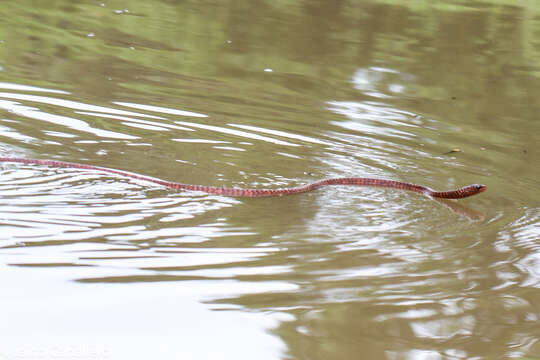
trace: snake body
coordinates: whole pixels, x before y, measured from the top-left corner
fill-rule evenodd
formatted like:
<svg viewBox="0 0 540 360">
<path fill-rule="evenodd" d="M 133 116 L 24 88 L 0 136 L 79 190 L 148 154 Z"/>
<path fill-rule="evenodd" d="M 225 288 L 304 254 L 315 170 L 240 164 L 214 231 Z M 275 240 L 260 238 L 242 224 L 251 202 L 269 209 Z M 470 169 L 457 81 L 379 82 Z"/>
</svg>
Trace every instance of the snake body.
<svg viewBox="0 0 540 360">
<path fill-rule="evenodd" d="M 91 165 L 53 160 L 11 157 L 0 157 L 0 162 L 9 162 L 67 168 L 74 168 L 99 171 L 145 181 L 153 183 L 177 190 L 199 191 L 208 193 L 234 197 L 265 197 L 289 195 L 307 192 L 326 186 L 335 185 L 347 185 L 362 186 L 385 187 L 411 191 L 424 194 L 435 198 L 456 199 L 464 198 L 477 194 L 486 190 L 487 186 L 479 184 L 473 184 L 455 190 L 445 191 L 436 191 L 424 186 L 403 182 L 390 180 L 369 178 L 348 177 L 342 178 L 332 178 L 314 182 L 298 187 L 275 189 L 252 189 L 219 187 L 172 182 L 125 171 Z"/>
</svg>

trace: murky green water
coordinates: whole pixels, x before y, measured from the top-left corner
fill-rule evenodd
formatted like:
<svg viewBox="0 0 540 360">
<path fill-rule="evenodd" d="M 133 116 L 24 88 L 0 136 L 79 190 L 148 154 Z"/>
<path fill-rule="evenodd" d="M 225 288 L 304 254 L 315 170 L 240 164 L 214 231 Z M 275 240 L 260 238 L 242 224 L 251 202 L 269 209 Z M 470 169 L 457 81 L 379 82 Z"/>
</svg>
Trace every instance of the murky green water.
<svg viewBox="0 0 540 360">
<path fill-rule="evenodd" d="M 54 159 L 110 167 L 180 182 L 220 186 L 271 188 L 294 186 L 327 177 L 344 176 L 376 177 L 417 183 L 443 190 L 473 183 L 488 184 L 486 193 L 459 201 L 439 202 L 417 194 L 386 189 L 334 187 L 285 198 L 245 199 L 170 190 L 142 182 L 91 171 L 0 163 L 0 359 L 336 359 L 540 359 L 540 122 L 538 118 L 540 91 L 540 6 L 533 2 L 493 1 L 464 2 L 384 1 L 218 1 L 6 1 L 0 11 L 0 155 Z"/>
</svg>

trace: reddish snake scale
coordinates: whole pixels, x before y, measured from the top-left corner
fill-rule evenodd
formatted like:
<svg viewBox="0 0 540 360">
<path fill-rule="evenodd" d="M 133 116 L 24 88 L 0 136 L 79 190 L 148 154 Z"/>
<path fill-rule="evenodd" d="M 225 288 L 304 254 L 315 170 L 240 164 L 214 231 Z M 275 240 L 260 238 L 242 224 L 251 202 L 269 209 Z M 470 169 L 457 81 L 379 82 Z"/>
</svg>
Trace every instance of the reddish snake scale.
<svg viewBox="0 0 540 360">
<path fill-rule="evenodd" d="M 116 174 L 122 176 L 150 182 L 173 189 L 179 190 L 198 191 L 214 194 L 235 197 L 264 197 L 288 195 L 311 191 L 325 186 L 334 185 L 346 185 L 367 186 L 384 187 L 412 191 L 434 197 L 438 198 L 453 199 L 458 199 L 468 197 L 482 192 L 486 190 L 486 186 L 478 184 L 469 185 L 455 190 L 445 191 L 436 191 L 426 187 L 415 184 L 383 179 L 363 178 L 334 178 L 317 181 L 306 185 L 292 188 L 272 189 L 252 189 L 232 188 L 176 183 L 119 170 L 95 166 L 61 161 L 11 157 L 0 157 L 0 162 L 13 162 L 27 164 L 32 164 L 68 168 L 74 168 L 92 170 L 108 173 Z"/>
</svg>

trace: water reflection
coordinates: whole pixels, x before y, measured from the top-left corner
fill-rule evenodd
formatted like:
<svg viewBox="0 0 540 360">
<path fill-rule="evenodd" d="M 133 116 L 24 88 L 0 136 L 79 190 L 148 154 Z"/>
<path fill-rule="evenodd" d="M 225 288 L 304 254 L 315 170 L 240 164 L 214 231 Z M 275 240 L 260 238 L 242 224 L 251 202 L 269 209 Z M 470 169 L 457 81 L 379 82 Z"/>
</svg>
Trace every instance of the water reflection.
<svg viewBox="0 0 540 360">
<path fill-rule="evenodd" d="M 152 189 L 146 191 L 145 186 L 126 182 L 121 179 L 111 179 L 107 184 L 98 180 L 103 176 L 91 171 L 78 171 L 34 170 L 18 171 L 14 169 L 2 172 L 6 183 L 0 189 L 3 198 L 6 203 L 0 207 L 0 214 L 5 224 L 26 226 L 4 233 L 0 239 L 27 244 L 34 242 L 61 241 L 100 238 L 106 237 L 114 241 L 118 239 L 128 241 L 150 239 L 155 241 L 173 234 L 181 238 L 186 233 L 193 239 L 202 237 L 201 241 L 209 236 L 219 236 L 221 226 L 192 228 L 187 227 L 152 230 L 148 221 L 171 222 L 194 218 L 199 214 L 205 214 L 234 204 L 237 200 L 225 198 L 214 201 L 208 199 L 201 201 L 195 197 L 186 197 L 181 194 L 165 198 L 151 198 Z M 233 231 L 231 235 L 241 235 L 237 231 L 223 228 L 225 232 Z M 113 218 L 106 214 L 115 214 Z"/>
<path fill-rule="evenodd" d="M 3 164 L 1 191 L 0 217 L 4 231 L 0 237 L 2 262 L 19 271 L 57 271 L 61 277 L 86 286 L 125 284 L 184 284 L 209 290 L 190 295 L 191 299 L 202 299 L 213 306 L 266 309 L 287 319 L 273 325 L 275 334 L 287 333 L 302 342 L 326 336 L 318 324 L 333 324 L 334 331 L 346 333 L 353 326 L 362 338 L 358 345 L 380 356 L 377 340 L 389 336 L 446 341 L 476 335 L 483 306 L 478 303 L 486 291 L 497 295 L 516 286 L 535 287 L 539 278 L 534 252 L 514 263 L 521 276 L 507 266 L 508 260 L 500 259 L 491 277 L 477 271 L 482 262 L 478 255 L 464 259 L 461 251 L 483 245 L 472 222 L 461 222 L 460 215 L 472 220 L 483 220 L 485 215 L 463 203 L 440 201 L 444 206 L 418 195 L 382 189 L 333 188 L 293 197 L 270 199 L 236 199 L 188 192 L 178 193 L 134 181 L 88 171 Z M 17 117 L 48 121 L 58 126 L 55 130 L 42 128 L 44 134 L 78 144 L 105 144 L 107 138 L 122 139 L 130 145 L 140 143 L 142 135 L 132 136 L 129 128 L 165 134 L 167 141 L 189 145 L 208 145 L 225 152 L 247 149 L 253 142 L 270 144 L 292 159 L 304 161 L 301 153 L 290 150 L 322 146 L 333 153 L 320 161 L 336 173 L 354 168 L 371 176 L 384 176 L 383 168 L 400 169 L 412 164 L 414 156 L 427 157 L 428 153 L 413 147 L 419 125 L 415 114 L 375 102 L 341 103 L 332 101 L 330 110 L 347 118 L 332 123 L 333 128 L 320 137 L 258 126 L 231 123 L 218 125 L 178 120 L 174 116 L 204 117 L 180 109 L 156 108 L 173 119 L 153 114 L 154 106 L 128 104 L 144 114 L 70 101 L 58 102 L 49 98 L 8 94 L 5 98 L 74 109 L 77 114 L 101 120 L 93 125 L 72 116 L 56 115 L 25 104 L 4 100 L 5 108 Z M 524 239 L 535 235 L 534 211 L 508 227 L 510 235 Z M 38 139 L 26 135 L 17 122 L 6 122 L 5 134 L 18 141 Z M 505 297 L 498 305 L 508 311 L 532 307 L 531 303 Z M 293 184 L 292 180 L 267 172 L 255 186 L 266 186 L 270 183 Z M 446 239 L 449 234 L 471 232 L 472 239 L 451 246 Z M 348 318 L 364 318 L 372 313 L 360 328 Z M 79 140 L 80 132 L 92 133 L 96 140 Z M 401 163 L 387 154 L 396 151 L 405 155 Z M 521 317 L 528 323 L 536 321 L 532 310 Z M 395 346 L 386 351 L 398 353 L 409 351 Z M 194 158 L 179 159 L 185 165 L 195 164 Z M 467 350 L 457 348 L 447 353 L 468 354 Z M 356 163 L 357 158 L 370 158 L 370 163 Z M 435 219 L 437 228 L 425 227 Z M 97 154 L 108 154 L 100 145 Z M 337 129 L 355 130 L 341 134 Z M 357 148 L 359 141 L 369 146 Z M 456 292 L 470 294 L 456 297 Z"/>
<path fill-rule="evenodd" d="M 371 97 L 384 99 L 392 97 L 392 93 L 398 95 L 405 92 L 406 84 L 415 83 L 415 76 L 411 74 L 403 74 L 393 68 L 371 67 L 359 69 L 354 73 L 352 80 L 354 88 Z"/>
<path fill-rule="evenodd" d="M 348 359 L 359 354 L 370 359 L 538 358 L 539 271 L 538 140 L 536 99 L 539 91 L 535 41 L 537 10 L 534 5 L 432 2 L 428 7 L 416 3 L 320 1 L 291 4 L 240 2 L 130 2 L 128 10 L 103 3 L 57 2 L 30 6 L 8 0 L 0 10 L 5 23 L 1 46 L 0 154 L 57 159 L 112 167 L 181 182 L 242 187 L 285 187 L 333 176 L 387 177 L 444 190 L 475 182 L 488 183 L 487 193 L 459 202 L 436 202 L 423 196 L 384 189 L 330 188 L 296 196 L 267 199 L 235 199 L 191 192 L 178 193 L 144 183 L 90 171 L 6 164 L 0 167 L 0 265 L 2 284 L 0 358 L 28 358 L 45 349 L 52 359 L 62 357 L 47 344 L 60 344 L 90 358 L 150 358 L 159 347 L 177 358 Z M 456 147 L 463 151 L 441 157 Z M 88 339 L 96 340 L 89 355 Z"/>
<path fill-rule="evenodd" d="M 447 201 L 435 202 L 423 196 L 384 189 L 331 188 L 297 196 L 272 199 L 236 199 L 189 192 L 179 193 L 142 183 L 90 171 L 3 164 L 0 211 L 4 232 L 0 237 L 3 263 L 20 271 L 58 271 L 62 277 L 83 285 L 116 284 L 190 283 L 190 287 L 210 287 L 209 293 L 191 295 L 215 306 L 267 309 L 288 319 L 275 326 L 274 332 L 292 331 L 298 339 L 324 336 L 309 324 L 331 321 L 334 312 L 351 303 L 359 304 L 357 317 L 374 307 L 372 319 L 367 322 L 380 331 L 362 336 L 373 345 L 376 339 L 392 334 L 393 323 L 400 322 L 400 336 L 439 341 L 474 335 L 477 323 L 475 294 L 465 298 L 453 296 L 453 291 L 483 293 L 482 277 L 474 269 L 479 266 L 475 259 L 463 260 L 460 252 L 471 244 L 449 246 L 445 239 L 448 234 L 475 232 L 474 223 L 461 221 L 460 215 L 470 220 L 484 220 L 484 214 L 462 203 Z M 413 146 L 423 125 L 415 114 L 377 102 L 330 102 L 329 110 L 346 118 L 331 122 L 332 127 L 319 136 L 232 122 L 219 125 L 195 121 L 212 117 L 184 110 L 123 102 L 114 103 L 144 112 L 134 112 L 50 97 L 5 93 L 1 95 L 24 103 L 3 100 L 4 108 L 20 119 L 44 120 L 57 126 L 53 129 L 37 127 L 46 135 L 80 146 L 98 144 L 96 154 L 104 156 L 110 152 L 102 146 L 111 138 L 124 140 L 127 145 L 143 144 L 144 134 L 132 135 L 135 129 L 154 134 L 164 134 L 167 142 L 187 145 L 208 145 L 229 155 L 236 150 L 246 151 L 255 144 L 266 144 L 277 147 L 276 153 L 296 161 L 304 161 L 303 149 L 322 147 L 327 154 L 318 161 L 336 174 L 356 169 L 364 175 L 386 177 L 384 168 L 398 170 L 415 166 L 414 157 L 431 158 L 429 153 Z M 253 181 L 247 172 L 241 171 L 242 186 L 295 186 L 294 181 L 272 173 L 262 173 L 259 181 Z M 502 291 L 516 286 L 515 272 L 499 268 L 490 280 L 498 282 L 489 291 Z M 35 141 L 39 136 L 27 137 L 17 121 L 7 121 L 5 134 L 18 141 Z M 535 286 L 538 272 L 534 271 L 535 255 L 528 255 L 516 267 L 527 265 L 530 280 L 522 280 L 523 286 Z M 57 115 L 26 104 L 38 102 L 86 117 L 88 122 L 70 115 Z M 178 160 L 186 166 L 197 164 L 196 157 L 184 156 Z M 404 155 L 401 160 L 389 156 L 393 151 Z M 196 118 L 192 121 L 176 120 L 176 116 Z M 81 133 L 93 134 L 94 138 L 81 139 Z M 296 323 L 296 330 L 284 330 Z M 437 228 L 425 227 L 435 221 Z M 339 326 L 352 327 L 347 321 Z M 515 225 L 522 232 L 525 226 Z"/>
</svg>

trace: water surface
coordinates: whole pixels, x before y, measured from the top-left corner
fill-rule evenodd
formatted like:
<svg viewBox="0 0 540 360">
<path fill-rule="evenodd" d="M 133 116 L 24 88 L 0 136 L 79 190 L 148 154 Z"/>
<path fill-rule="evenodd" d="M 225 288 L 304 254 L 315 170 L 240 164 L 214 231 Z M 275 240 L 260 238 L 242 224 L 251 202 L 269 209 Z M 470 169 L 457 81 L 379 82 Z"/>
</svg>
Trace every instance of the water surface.
<svg viewBox="0 0 540 360">
<path fill-rule="evenodd" d="M 459 5 L 453 2 L 336 1 L 173 2 L 7 1 L 0 10 L 3 22 L 0 38 L 0 156 L 46 158 L 115 168 L 179 182 L 219 186 L 270 188 L 295 186 L 327 177 L 360 176 L 412 182 L 443 190 L 474 183 L 488 184 L 486 193 L 459 201 L 437 201 L 418 194 L 378 188 L 331 187 L 300 195 L 260 199 L 231 198 L 194 192 L 177 192 L 144 182 L 93 171 L 2 163 L 0 169 L 0 359 L 146 359 L 159 353 L 160 358 L 295 359 L 451 359 L 540 358 L 540 192 L 539 139 L 540 56 L 535 35 L 540 29 L 540 9 L 534 4 L 487 0 Z"/>
</svg>

